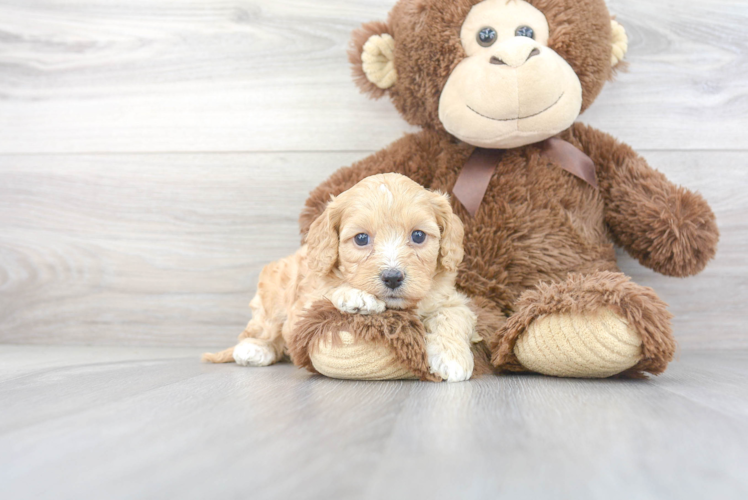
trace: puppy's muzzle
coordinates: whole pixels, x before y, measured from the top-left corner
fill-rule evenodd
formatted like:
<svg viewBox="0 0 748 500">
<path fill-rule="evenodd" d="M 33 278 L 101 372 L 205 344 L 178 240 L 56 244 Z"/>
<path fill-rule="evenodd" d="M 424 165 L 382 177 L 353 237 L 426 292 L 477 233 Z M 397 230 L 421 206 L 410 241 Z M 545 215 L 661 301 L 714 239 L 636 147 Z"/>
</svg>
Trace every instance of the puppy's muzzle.
<svg viewBox="0 0 748 500">
<path fill-rule="evenodd" d="M 386 269 L 379 275 L 385 286 L 393 290 L 399 288 L 402 284 L 404 280 L 404 274 L 400 270 L 394 269 Z"/>
</svg>

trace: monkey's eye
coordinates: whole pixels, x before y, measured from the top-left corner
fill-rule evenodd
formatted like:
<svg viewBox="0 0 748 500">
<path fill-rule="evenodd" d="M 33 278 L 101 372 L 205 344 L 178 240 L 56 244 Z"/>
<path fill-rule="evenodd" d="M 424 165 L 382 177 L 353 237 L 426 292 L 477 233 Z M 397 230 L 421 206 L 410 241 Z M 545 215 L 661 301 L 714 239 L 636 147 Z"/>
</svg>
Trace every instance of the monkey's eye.
<svg viewBox="0 0 748 500">
<path fill-rule="evenodd" d="M 522 36 L 532 38 L 534 39 L 534 30 L 531 28 L 527 26 L 518 27 L 515 33 L 516 36 Z"/>
<path fill-rule="evenodd" d="M 495 41 L 497 37 L 497 32 L 493 28 L 489 27 L 485 27 L 479 31 L 476 38 L 479 45 L 486 47 L 491 46 Z"/>
<path fill-rule="evenodd" d="M 411 236 L 411 240 L 416 244 L 420 244 L 424 242 L 426 238 L 426 234 L 422 231 L 418 230 L 412 232 Z"/>
<path fill-rule="evenodd" d="M 358 246 L 365 246 L 369 244 L 369 235 L 365 233 L 360 233 L 356 235 L 355 234 L 354 241 Z"/>
</svg>

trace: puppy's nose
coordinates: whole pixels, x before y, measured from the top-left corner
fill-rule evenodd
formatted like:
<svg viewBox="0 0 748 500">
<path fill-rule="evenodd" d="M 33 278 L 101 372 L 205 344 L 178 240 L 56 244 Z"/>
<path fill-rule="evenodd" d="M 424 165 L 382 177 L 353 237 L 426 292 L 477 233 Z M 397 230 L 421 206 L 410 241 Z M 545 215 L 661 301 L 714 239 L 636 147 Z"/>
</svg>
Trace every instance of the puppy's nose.
<svg viewBox="0 0 748 500">
<path fill-rule="evenodd" d="M 402 272 L 396 269 L 386 269 L 380 274 L 381 279 L 385 284 L 389 288 L 393 290 L 400 287 L 404 279 L 404 276 Z"/>
</svg>

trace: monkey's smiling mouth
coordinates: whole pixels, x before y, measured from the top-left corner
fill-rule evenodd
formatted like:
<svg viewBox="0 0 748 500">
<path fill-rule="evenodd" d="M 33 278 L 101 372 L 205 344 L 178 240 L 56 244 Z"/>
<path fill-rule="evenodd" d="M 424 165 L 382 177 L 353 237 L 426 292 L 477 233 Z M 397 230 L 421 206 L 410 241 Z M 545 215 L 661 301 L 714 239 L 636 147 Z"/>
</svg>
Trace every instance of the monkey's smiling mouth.
<svg viewBox="0 0 748 500">
<path fill-rule="evenodd" d="M 525 119 L 537 116 L 549 110 L 555 106 L 562 99 L 566 92 L 562 92 L 562 93 L 555 102 L 543 110 L 533 114 L 522 117 L 511 118 L 503 119 L 490 117 L 483 114 L 477 111 L 468 105 L 465 106 L 469 109 L 480 116 L 495 121 L 512 121 Z"/>
</svg>

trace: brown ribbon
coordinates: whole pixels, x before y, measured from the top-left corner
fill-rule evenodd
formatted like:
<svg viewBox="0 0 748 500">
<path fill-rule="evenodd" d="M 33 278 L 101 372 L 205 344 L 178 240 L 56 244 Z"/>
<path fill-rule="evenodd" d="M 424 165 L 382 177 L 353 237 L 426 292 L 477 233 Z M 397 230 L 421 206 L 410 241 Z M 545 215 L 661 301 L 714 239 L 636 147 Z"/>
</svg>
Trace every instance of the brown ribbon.
<svg viewBox="0 0 748 500">
<path fill-rule="evenodd" d="M 454 195 L 463 205 L 472 217 L 476 214 L 484 197 L 491 179 L 505 150 L 476 148 L 462 169 L 452 191 Z M 540 143 L 541 154 L 568 172 L 583 180 L 597 190 L 598 186 L 594 163 L 587 155 L 565 140 L 555 137 Z"/>
<path fill-rule="evenodd" d="M 452 191 L 454 195 L 465 207 L 472 217 L 475 215 L 482 201 L 491 179 L 496 169 L 504 150 L 476 148 L 462 169 L 454 186 Z"/>
<path fill-rule="evenodd" d="M 541 143 L 541 154 L 555 163 L 563 169 L 588 183 L 597 190 L 598 184 L 596 173 L 595 165 L 591 158 L 570 143 L 557 137 L 553 137 Z"/>
</svg>

